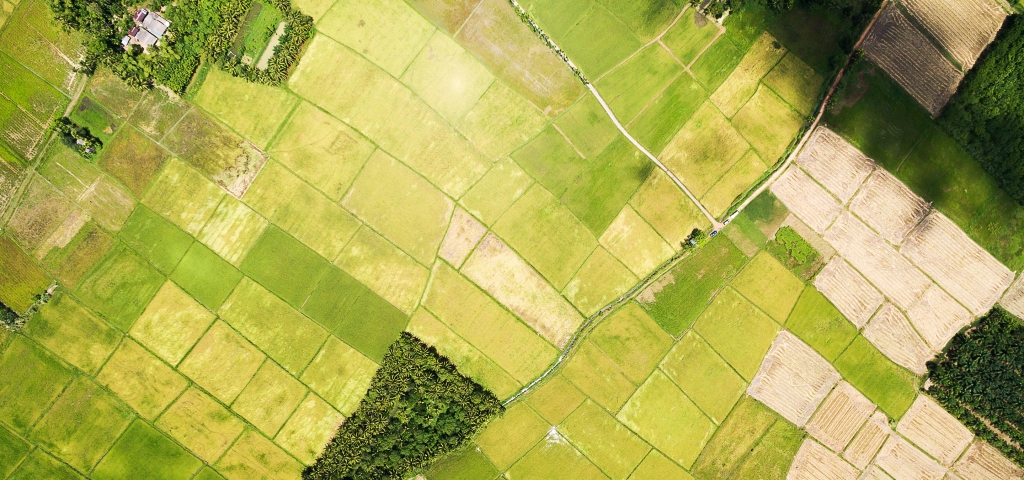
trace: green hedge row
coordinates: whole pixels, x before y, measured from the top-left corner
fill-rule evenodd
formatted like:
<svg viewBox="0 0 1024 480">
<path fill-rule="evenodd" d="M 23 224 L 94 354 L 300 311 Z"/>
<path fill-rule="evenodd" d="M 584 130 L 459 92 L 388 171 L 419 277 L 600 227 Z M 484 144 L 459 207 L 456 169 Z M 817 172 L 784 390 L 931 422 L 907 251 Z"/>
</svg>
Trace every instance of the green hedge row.
<svg viewBox="0 0 1024 480">
<path fill-rule="evenodd" d="M 423 468 L 436 459 L 459 448 L 491 419 L 505 410 L 502 405 L 492 393 L 459 372 L 450 361 L 410 334 L 404 332 L 390 347 L 373 379 L 366 395 L 356 410 L 342 425 L 316 462 L 302 473 L 305 480 L 319 480 L 405 478 L 411 472 Z"/>
</svg>

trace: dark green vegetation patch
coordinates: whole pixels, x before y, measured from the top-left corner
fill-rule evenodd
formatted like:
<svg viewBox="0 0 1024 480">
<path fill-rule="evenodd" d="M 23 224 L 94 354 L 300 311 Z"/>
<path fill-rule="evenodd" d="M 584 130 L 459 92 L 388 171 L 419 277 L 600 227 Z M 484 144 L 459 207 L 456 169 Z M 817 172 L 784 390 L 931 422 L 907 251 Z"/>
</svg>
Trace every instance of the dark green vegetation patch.
<svg viewBox="0 0 1024 480">
<path fill-rule="evenodd" d="M 819 253 L 791 227 L 785 226 L 778 230 L 774 239 L 767 244 L 766 250 L 774 256 L 795 274 L 805 281 L 809 280 L 820 270 L 824 263 Z"/>
<path fill-rule="evenodd" d="M 966 330 L 956 335 L 947 347 L 935 360 L 928 362 L 928 377 L 931 382 L 926 391 L 976 434 L 994 446 L 1019 465 L 1024 465 L 1024 417 L 1021 413 L 1024 408 L 1024 326 L 1017 317 L 997 307 Z"/>
<path fill-rule="evenodd" d="M 409 333 L 404 333 L 391 345 L 372 381 L 368 392 L 357 409 L 342 425 L 316 462 L 302 473 L 305 480 L 357 478 L 405 478 L 411 471 L 427 466 L 431 461 L 459 448 L 493 417 L 502 413 L 505 409 L 494 395 L 459 372 L 452 363 Z"/>
</svg>

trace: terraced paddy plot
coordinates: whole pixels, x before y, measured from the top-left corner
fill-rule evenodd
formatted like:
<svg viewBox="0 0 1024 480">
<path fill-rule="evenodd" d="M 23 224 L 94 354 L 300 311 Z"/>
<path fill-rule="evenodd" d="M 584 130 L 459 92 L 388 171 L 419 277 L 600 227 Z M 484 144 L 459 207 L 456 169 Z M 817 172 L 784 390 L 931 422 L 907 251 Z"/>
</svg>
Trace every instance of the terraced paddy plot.
<svg viewBox="0 0 1024 480">
<path fill-rule="evenodd" d="M 314 394 L 310 392 L 296 409 L 275 437 L 274 441 L 306 465 L 312 464 L 315 459 L 336 432 L 337 428 L 343 421 L 344 417 L 323 400 Z"/>
<path fill-rule="evenodd" d="M 807 426 L 808 433 L 824 445 L 836 452 L 841 452 L 850 443 L 861 428 L 875 410 L 875 405 L 848 383 L 841 381 L 823 403 Z"/>
<path fill-rule="evenodd" d="M 815 231 L 820 234 L 824 232 L 840 213 L 841 207 L 837 200 L 798 167 L 790 166 L 769 189 L 777 197 L 799 218 Z"/>
<path fill-rule="evenodd" d="M 557 346 L 564 346 L 577 327 L 583 322 L 584 318 L 518 255 L 493 234 L 487 234 L 467 261 L 462 270 L 465 275 L 503 304 L 546 339 Z"/>
<path fill-rule="evenodd" d="M 165 163 L 169 155 L 164 149 L 141 133 L 131 124 L 120 129 L 110 142 L 106 144 L 97 162 L 100 167 L 123 184 L 138 198 L 142 198 L 146 191 Z"/>
<path fill-rule="evenodd" d="M 806 439 L 793 461 L 787 479 L 800 480 L 835 479 L 852 479 L 857 477 L 859 472 L 851 465 L 834 453 L 812 439 Z"/>
<path fill-rule="evenodd" d="M 2 236 L 0 240 L 0 302 L 16 312 L 23 313 L 34 303 L 36 295 L 42 294 L 50 285 L 51 281 L 45 273 L 7 236 Z"/>
<path fill-rule="evenodd" d="M 662 361 L 659 368 L 681 388 L 694 403 L 717 424 L 721 424 L 743 394 L 746 383 L 701 337 L 692 331 L 688 331 Z"/>
<path fill-rule="evenodd" d="M 7 55 L 0 52 L 0 65 L 7 74 L 0 81 L 0 90 L 7 99 L 26 110 L 39 123 L 46 124 L 68 101 L 67 97 Z"/>
<path fill-rule="evenodd" d="M 422 304 L 456 333 L 493 360 L 521 383 L 529 382 L 546 369 L 558 354 L 557 350 L 525 324 L 519 321 L 485 293 L 445 264 L 438 264 L 435 268 L 432 281 Z"/>
<path fill-rule="evenodd" d="M 164 281 L 164 277 L 141 258 L 123 246 L 117 246 L 79 286 L 76 292 L 80 299 L 101 314 L 115 326 L 124 331 L 128 330 L 160 288 Z"/>
<path fill-rule="evenodd" d="M 479 3 L 474 12 L 460 29 L 456 39 L 472 53 L 497 76 L 532 102 L 546 115 L 553 117 L 562 112 L 584 93 L 584 88 L 556 54 L 536 40 L 536 36 L 526 27 L 507 3 L 500 0 L 484 0 Z"/>
<path fill-rule="evenodd" d="M 103 364 L 114 350 L 123 335 L 117 330 L 95 316 L 69 295 L 62 293 L 52 298 L 50 302 L 40 308 L 37 314 L 26 325 L 25 334 L 58 354 L 67 362 L 90 374 L 94 374 Z"/>
<path fill-rule="evenodd" d="M 945 474 L 945 469 L 939 464 L 920 450 L 905 440 L 897 436 L 891 436 L 886 442 L 882 449 L 875 458 L 875 463 L 894 478 L 942 479 Z"/>
<path fill-rule="evenodd" d="M 766 87 L 760 85 L 754 95 L 732 119 L 735 127 L 768 164 L 774 164 L 781 159 L 787 148 L 794 140 L 801 127 L 805 122 L 805 117 L 795 111 L 776 94 Z"/>
<path fill-rule="evenodd" d="M 862 469 L 866 468 L 892 432 L 885 414 L 880 411 L 875 411 L 843 452 L 843 457 L 856 467 Z"/>
<path fill-rule="evenodd" d="M 850 203 L 849 209 L 867 224 L 877 231 L 889 242 L 899 246 L 908 232 L 916 226 L 931 210 L 931 206 L 891 174 L 879 168 L 868 177 Z"/>
<path fill-rule="evenodd" d="M 342 202 L 344 206 L 390 239 L 423 264 L 431 263 L 443 238 L 454 207 L 453 202 L 412 170 L 380 151 L 371 157 Z"/>
<path fill-rule="evenodd" d="M 146 423 L 136 420 L 118 440 L 97 466 L 91 478 L 104 479 L 131 478 L 184 478 L 195 473 L 203 465 L 201 461 L 189 453 L 180 446 Z"/>
<path fill-rule="evenodd" d="M 934 117 L 938 115 L 956 89 L 963 77 L 962 73 L 944 57 L 925 35 L 921 33 L 895 5 L 889 5 L 878 18 L 874 26 L 864 39 L 862 44 L 868 58 L 880 66 L 922 106 Z"/>
<path fill-rule="evenodd" d="M 412 89 L 420 98 L 454 125 L 460 121 L 481 97 L 494 80 L 493 76 L 470 54 L 444 33 L 436 30 L 421 51 L 401 76 L 400 80 Z"/>
<path fill-rule="evenodd" d="M 299 379 L 344 415 L 351 415 L 366 392 L 378 367 L 374 362 L 343 342 L 334 337 L 328 337 L 327 341 L 304 371 Z"/>
<path fill-rule="evenodd" d="M 705 102 L 695 113 L 664 149 L 661 156 L 664 164 L 691 189 L 694 195 L 703 196 L 733 164 L 737 162 L 749 148 L 749 144 L 711 102 Z"/>
<path fill-rule="evenodd" d="M 636 275 L 640 277 L 645 276 L 673 255 L 673 249 L 633 208 L 627 205 L 622 210 L 601 236 L 599 240 L 600 244 L 621 261 Z"/>
<path fill-rule="evenodd" d="M 42 176 L 32 175 L 18 205 L 15 209 L 7 224 L 6 229 L 17 242 L 31 251 L 41 244 L 72 212 L 74 205 L 46 180 Z"/>
<path fill-rule="evenodd" d="M 663 331 L 658 326 L 635 302 L 630 302 L 613 313 L 598 324 L 588 337 L 599 349 L 615 363 L 629 379 L 636 383 L 640 383 L 649 376 L 660 360 L 671 348 L 673 339 Z"/>
<path fill-rule="evenodd" d="M 290 88 L 360 131 L 383 149 L 421 174 L 450 196 L 457 198 L 467 191 L 486 171 L 491 162 L 455 132 L 449 124 L 411 91 L 395 79 L 345 47 L 319 35 L 310 42 L 303 59 L 290 78 Z"/>
<path fill-rule="evenodd" d="M 1024 473 L 1020 467 L 1003 457 L 1001 453 L 987 443 L 979 440 L 974 442 L 953 468 L 953 472 L 963 478 L 1020 478 Z"/>
<path fill-rule="evenodd" d="M 201 171 L 223 189 L 237 198 L 241 198 L 245 193 L 267 161 L 267 155 L 254 145 L 220 124 L 211 117 L 196 110 L 190 110 L 161 141 L 164 146 Z"/>
<path fill-rule="evenodd" d="M 702 204 L 708 209 L 712 216 L 720 217 L 725 214 L 732 205 L 747 191 L 764 176 L 769 167 L 763 161 L 753 149 L 749 151 L 727 171 L 701 199 Z"/>
<path fill-rule="evenodd" d="M 710 98 L 726 117 L 733 117 L 740 109 L 757 91 L 761 78 L 768 74 L 787 52 L 769 33 L 765 32 L 750 48 L 733 71 L 721 86 L 712 94 Z"/>
<path fill-rule="evenodd" d="M 826 127 L 818 127 L 814 132 L 796 159 L 796 163 L 835 196 L 844 204 L 851 199 L 874 168 L 874 163 L 856 148 L 840 136 Z"/>
<path fill-rule="evenodd" d="M 177 365 L 213 322 L 215 316 L 171 282 L 167 282 L 161 288 L 129 332 L 132 337 L 171 365 Z"/>
<path fill-rule="evenodd" d="M 815 277 L 814 286 L 832 302 L 846 318 L 859 328 L 863 327 L 884 301 L 882 294 L 875 288 L 843 258 L 836 256 Z"/>
<path fill-rule="evenodd" d="M 197 236 L 201 233 L 202 228 L 212 215 L 225 195 L 223 191 L 207 179 L 184 163 L 171 158 L 142 201 L 148 207 L 177 225 L 190 234 Z"/>
<path fill-rule="evenodd" d="M 934 352 L 915 330 L 905 315 L 892 304 L 886 303 L 863 331 L 864 336 L 891 360 L 918 375 L 923 375 L 927 370 L 925 364 L 934 356 Z"/>
<path fill-rule="evenodd" d="M 178 367 L 179 371 L 184 374 L 224 403 L 230 404 L 244 388 L 266 358 L 264 354 L 224 323 L 218 321 L 209 329 Z"/>
<path fill-rule="evenodd" d="M 715 425 L 662 373 L 656 371 L 645 383 L 641 385 L 617 415 L 619 420 L 671 459 L 685 468 L 692 465 L 715 429 Z"/>
<path fill-rule="evenodd" d="M 406 314 L 411 314 L 421 297 L 429 278 L 429 270 L 381 236 L 367 227 L 362 227 L 355 235 L 335 261 L 336 265 Z"/>
<path fill-rule="evenodd" d="M 632 135 L 643 145 L 656 155 L 660 154 L 662 150 L 703 102 L 707 94 L 697 81 L 690 75 L 679 75 L 662 93 L 651 101 L 627 126 Z"/>
<path fill-rule="evenodd" d="M 980 315 L 989 309 L 1013 281 L 1013 273 L 973 241 L 948 218 L 936 211 L 929 215 L 908 237 L 900 251 L 918 265 L 940 285 L 971 310 L 973 314 Z"/>
<path fill-rule="evenodd" d="M 790 52 L 762 79 L 763 84 L 770 88 L 798 112 L 802 115 L 807 116 L 811 115 L 818 99 L 825 79 L 796 55 Z"/>
<path fill-rule="evenodd" d="M 854 267 L 887 297 L 901 308 L 908 309 L 914 305 L 932 282 L 921 271 L 863 223 L 848 212 L 843 212 L 825 234 L 825 239 Z"/>
<path fill-rule="evenodd" d="M 272 436 L 277 432 L 306 395 L 306 387 L 299 382 L 278 366 L 272 362 L 266 361 L 259 369 L 231 406 L 232 410 L 239 414 L 267 435 Z"/>
<path fill-rule="evenodd" d="M 447 261 L 458 269 L 465 259 L 487 231 L 487 227 L 483 225 L 462 208 L 456 208 L 446 234 L 442 242 L 438 256 Z"/>
<path fill-rule="evenodd" d="M 614 140 L 619 137 L 619 133 L 596 98 L 591 95 L 586 95 L 554 121 L 554 125 L 583 157 L 588 159 L 597 156 Z"/>
<path fill-rule="evenodd" d="M 435 29 L 430 23 L 405 3 L 397 0 L 389 0 L 377 2 L 346 1 L 334 4 L 317 23 L 317 29 L 363 55 L 389 73 L 397 78 L 412 62 L 418 53 L 427 42 Z M 402 32 L 401 36 L 394 33 Z"/>
<path fill-rule="evenodd" d="M 732 282 L 732 287 L 767 313 L 780 323 L 785 321 L 804 288 L 803 283 L 767 252 L 761 252 L 755 256 Z"/>
<path fill-rule="evenodd" d="M 879 407 L 890 418 L 898 419 L 905 413 L 916 397 L 918 388 L 918 378 L 889 360 L 862 336 L 858 336 L 834 363 L 836 369 L 842 374 L 844 379 L 849 382 Z"/>
<path fill-rule="evenodd" d="M 547 119 L 532 103 L 501 81 L 494 81 L 457 124 L 458 130 L 469 139 L 478 150 L 492 158 L 504 157 L 517 147 L 525 143 L 539 132 L 545 126 Z"/>
<path fill-rule="evenodd" d="M 969 70 L 983 51 L 995 38 L 1007 15 L 1006 11 L 995 1 L 983 0 L 961 1 L 939 0 L 940 1 L 910 0 L 900 2 L 907 10 L 938 42 L 961 66 L 964 71 Z"/>
<path fill-rule="evenodd" d="M 613 412 L 619 411 L 638 387 L 619 369 L 617 365 L 600 350 L 594 343 L 587 341 L 582 344 L 563 370 L 563 375 L 586 395 L 606 409 Z"/>
<path fill-rule="evenodd" d="M 184 377 L 162 362 L 137 343 L 126 338 L 120 345 L 97 376 L 95 381 L 106 387 L 146 419 L 153 420 L 188 387 L 188 382 Z"/>
<path fill-rule="evenodd" d="M 642 46 L 641 40 L 617 17 L 600 3 L 595 3 L 576 25 L 565 34 L 560 45 L 587 77 L 595 79 L 599 78 Z"/>
<path fill-rule="evenodd" d="M 550 423 L 558 424 L 584 402 L 588 398 L 562 375 L 558 375 L 551 378 L 540 386 L 526 398 L 525 402 Z"/>
<path fill-rule="evenodd" d="M 250 478 L 265 478 L 273 480 L 284 480 L 299 476 L 303 466 L 277 446 L 253 430 L 246 430 L 241 436 L 215 465 L 217 471 L 230 480 Z"/>
<path fill-rule="evenodd" d="M 747 393 L 771 408 L 788 420 L 799 426 L 805 425 L 817 408 L 840 379 L 840 375 L 832 365 L 799 339 L 787 331 L 783 331 L 777 336 L 756 375 L 747 389 Z"/>
<path fill-rule="evenodd" d="M 645 107 L 684 71 L 669 51 L 659 44 L 653 44 L 644 48 L 632 57 L 600 79 L 597 83 L 598 88 L 619 120 L 627 123 L 637 116 Z"/>
<path fill-rule="evenodd" d="M 57 398 L 73 378 L 73 372 L 54 356 L 35 343 L 22 336 L 16 336 L 7 346 L 0 360 L 0 371 L 7 380 L 0 387 L 0 417 L 8 426 L 21 434 L 27 433 L 31 426 L 35 424 L 44 413 L 49 405 Z"/>
<path fill-rule="evenodd" d="M 585 224 L 595 236 L 601 235 L 611 223 L 637 189 L 655 168 L 634 146 L 623 137 L 617 138 L 596 157 L 592 158 L 590 166 L 583 171 L 561 196 L 561 200 L 578 219 Z"/>
<path fill-rule="evenodd" d="M 964 451 L 974 438 L 970 431 L 932 399 L 924 395 L 919 395 L 911 407 L 900 421 L 896 428 L 899 433 L 946 466 L 950 466 Z"/>
<path fill-rule="evenodd" d="M 524 455 L 536 444 L 542 440 L 549 431 L 550 425 L 545 421 L 525 403 L 517 403 L 508 408 L 504 415 L 489 423 L 487 428 L 475 439 L 476 443 L 493 464 L 501 470 L 506 470 L 520 458 Z"/>
<path fill-rule="evenodd" d="M 673 52 L 676 57 L 685 65 L 689 66 L 719 34 L 721 30 L 716 23 L 710 21 L 695 8 L 687 8 L 677 22 L 660 38 L 662 43 Z"/>
<path fill-rule="evenodd" d="M 634 275 L 620 262 L 602 247 L 598 247 L 584 263 L 563 290 L 563 294 L 585 316 L 589 317 L 616 298 L 625 293 L 630 287 L 638 282 L 638 278 Z"/>
<path fill-rule="evenodd" d="M 599 406 L 591 401 L 586 401 L 557 427 L 559 433 L 565 437 L 604 472 L 612 478 L 625 479 L 651 450 L 651 447 Z"/>
<path fill-rule="evenodd" d="M 375 148 L 371 142 L 353 129 L 307 102 L 301 102 L 285 123 L 268 150 L 271 156 L 335 201 L 340 200 Z"/>
<path fill-rule="evenodd" d="M 164 137 L 186 113 L 192 109 L 191 105 L 172 93 L 162 89 L 149 89 L 129 117 L 130 123 L 136 126 L 151 138 L 158 141 Z"/>
<path fill-rule="evenodd" d="M 696 206 L 673 182 L 667 175 L 659 169 L 654 169 L 640 188 L 634 194 L 628 203 L 674 248 L 679 248 L 694 228 L 706 228 L 709 224 Z"/>
<path fill-rule="evenodd" d="M 298 102 L 298 99 L 285 90 L 246 81 L 218 68 L 211 68 L 194 100 L 196 104 L 225 123 L 235 131 L 261 148 L 265 148 L 272 137 Z"/>
</svg>

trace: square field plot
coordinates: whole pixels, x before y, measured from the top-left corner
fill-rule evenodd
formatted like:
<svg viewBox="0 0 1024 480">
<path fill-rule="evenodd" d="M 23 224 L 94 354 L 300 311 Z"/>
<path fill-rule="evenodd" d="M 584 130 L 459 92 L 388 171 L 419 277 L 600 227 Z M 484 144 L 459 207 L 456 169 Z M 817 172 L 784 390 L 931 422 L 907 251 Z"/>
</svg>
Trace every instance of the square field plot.
<svg viewBox="0 0 1024 480">
<path fill-rule="evenodd" d="M 726 288 L 713 300 L 711 304 L 701 315 L 694 324 L 694 329 L 742 376 L 748 380 L 752 379 L 780 328 L 770 317 L 763 313 L 753 304 L 731 288 Z"/>
<path fill-rule="evenodd" d="M 42 294 L 50 285 L 51 281 L 45 273 L 36 265 L 32 258 L 25 253 L 8 236 L 1 236 L 0 241 L 0 302 L 21 315 L 34 303 L 36 296 Z"/>
<path fill-rule="evenodd" d="M 365 2 L 357 0 L 343 0 L 334 4 L 324 15 L 317 24 L 318 30 L 357 51 L 362 52 L 370 60 L 384 70 L 397 77 L 406 69 L 429 39 L 435 28 L 411 7 L 399 0 L 387 0 L 371 2 Z M 394 32 L 404 32 L 395 36 Z"/>
<path fill-rule="evenodd" d="M 71 232 L 76 229 L 78 230 L 70 240 L 62 233 L 58 241 L 53 243 L 54 247 L 47 252 L 40 263 L 44 268 L 53 273 L 56 280 L 69 289 L 74 289 L 96 264 L 105 257 L 114 246 L 115 242 L 114 238 L 103 230 L 94 222 L 87 222 L 78 226 L 82 219 L 77 218 L 73 219 L 70 215 L 58 232 Z M 65 240 L 69 241 L 62 247 L 58 245 Z"/>
<path fill-rule="evenodd" d="M 877 169 L 865 180 L 856 196 L 850 202 L 849 209 L 891 243 L 899 245 L 910 230 L 920 222 L 931 211 L 931 206 L 886 170 Z"/>
<path fill-rule="evenodd" d="M 601 471 L 585 456 L 577 450 L 563 437 L 557 432 L 551 432 L 508 471 L 508 476 L 514 478 L 530 478 L 533 474 L 541 478 L 550 478 L 561 477 L 570 480 L 580 480 L 600 478 L 604 477 Z"/>
<path fill-rule="evenodd" d="M 457 124 L 494 81 L 494 77 L 469 53 L 444 33 L 436 30 L 430 39 L 399 79 L 417 93 L 419 97 L 436 110 L 452 124 Z"/>
<path fill-rule="evenodd" d="M 622 262 L 638 277 L 643 277 L 649 274 L 673 255 L 674 250 L 632 207 L 627 205 L 622 210 L 601 236 L 599 242 Z"/>
<path fill-rule="evenodd" d="M 778 323 L 783 323 L 789 315 L 804 287 L 802 282 L 772 256 L 766 252 L 762 251 L 750 261 L 744 269 L 733 279 L 731 286 L 775 319 Z"/>
<path fill-rule="evenodd" d="M 748 453 L 757 448 L 760 440 L 770 429 L 775 424 L 780 417 L 763 404 L 748 396 L 744 396 L 717 430 L 694 465 L 690 470 L 699 478 L 728 478 L 741 464 Z"/>
<path fill-rule="evenodd" d="M 408 314 L 412 312 L 421 298 L 429 277 L 429 269 L 404 252 L 368 227 L 362 226 L 336 259 L 334 263 L 393 305 Z M 449 232 L 457 228 L 454 217 Z M 481 224 L 480 229 L 476 234 L 482 236 L 485 229 Z M 466 254 L 475 245 L 469 244 L 462 247 L 467 249 Z M 443 253 L 446 246 L 443 242 L 441 248 Z M 475 244 L 479 237 L 470 240 Z"/>
<path fill-rule="evenodd" d="M 601 79 L 597 84 L 598 89 L 607 97 L 612 99 L 609 105 L 620 121 L 628 124 L 649 102 L 669 85 L 683 70 L 669 52 L 658 43 L 645 48 L 633 57 Z"/>
<path fill-rule="evenodd" d="M 895 430 L 914 443 L 931 456 L 947 466 L 951 465 L 963 452 L 974 438 L 970 431 L 935 401 L 924 395 L 919 395 L 897 426 Z"/>
<path fill-rule="evenodd" d="M 884 301 L 882 294 L 840 256 L 836 256 L 819 272 L 814 281 L 815 287 L 823 294 L 853 323 L 858 327 L 863 327 Z"/>
<path fill-rule="evenodd" d="M 681 17 L 665 34 L 662 38 L 662 42 L 686 65 L 690 65 L 707 46 L 716 38 L 720 31 L 717 25 L 709 20 L 694 8 L 688 8 Z"/>
<path fill-rule="evenodd" d="M 547 119 L 538 108 L 501 81 L 495 81 L 482 95 L 457 125 L 458 130 L 469 139 L 478 150 L 492 158 L 502 158 L 537 134 L 547 124 Z"/>
<path fill-rule="evenodd" d="M 699 335 L 690 331 L 679 341 L 662 362 L 660 368 L 670 378 L 717 424 L 721 424 L 743 393 L 746 383 Z"/>
<path fill-rule="evenodd" d="M 344 421 L 344 417 L 323 400 L 313 393 L 309 393 L 295 410 L 275 438 L 275 443 L 291 453 L 306 465 L 312 464 L 325 446 L 335 434 L 339 425 Z"/>
<path fill-rule="evenodd" d="M 267 228 L 240 266 L 241 271 L 295 307 L 300 307 L 317 285 L 320 280 L 332 267 L 324 258 L 277 227 L 272 226 Z"/>
<path fill-rule="evenodd" d="M 217 254 L 232 264 L 237 266 L 252 247 L 268 224 L 266 220 L 244 204 L 232 197 L 225 197 L 217 209 L 210 218 L 197 238 Z"/>
<path fill-rule="evenodd" d="M 750 146 L 747 142 L 712 102 L 706 101 L 694 114 L 664 149 L 661 156 L 664 163 L 697 197 L 702 196 L 746 153 Z"/>
<path fill-rule="evenodd" d="M 567 438 L 589 459 L 613 478 L 626 478 L 650 451 L 651 447 L 599 406 L 591 401 L 587 401 L 557 427 L 559 432 Z"/>
<path fill-rule="evenodd" d="M 187 380 L 132 340 L 126 339 L 95 378 L 98 383 L 106 387 L 148 420 L 154 420 L 188 385 Z"/>
<path fill-rule="evenodd" d="M 156 422 L 156 426 L 207 462 L 213 462 L 223 454 L 231 444 L 241 433 L 244 428 L 244 422 L 238 418 L 210 396 L 193 387 L 181 395 L 161 416 Z"/>
<path fill-rule="evenodd" d="M 812 287 L 806 287 L 801 295 L 785 324 L 786 328 L 830 361 L 834 361 L 856 337 L 858 332 L 857 327 L 846 319 L 819 291 Z"/>
<path fill-rule="evenodd" d="M 7 346 L 0 360 L 0 375 L 6 380 L 0 384 L 0 418 L 9 426 L 23 434 L 39 419 L 53 399 L 57 397 L 72 378 L 72 370 L 65 366 L 55 357 L 26 338 L 18 336 Z"/>
<path fill-rule="evenodd" d="M 163 434 L 141 421 L 136 420 L 113 446 L 96 468 L 91 478 L 112 480 L 128 478 L 166 479 L 171 480 L 189 477 L 203 466 L 202 462 Z"/>
<path fill-rule="evenodd" d="M 295 96 L 283 89 L 250 82 L 218 68 L 211 68 L 195 98 L 195 103 L 224 122 L 237 132 L 261 148 L 265 148 L 272 137 L 299 101 Z"/>
<path fill-rule="evenodd" d="M 231 409 L 254 425 L 269 437 L 273 437 L 306 395 L 306 387 L 274 363 L 268 360 L 260 368 L 237 398 L 231 405 Z"/>
<path fill-rule="evenodd" d="M 823 403 L 808 425 L 807 430 L 813 437 L 836 452 L 841 452 L 850 443 L 861 428 L 875 410 L 875 405 L 849 384 L 841 381 Z"/>
<path fill-rule="evenodd" d="M 113 351 L 121 337 L 122 333 L 94 315 L 68 294 L 60 293 L 39 309 L 38 314 L 32 317 L 24 329 L 24 333 L 85 372 L 94 374 Z"/>
<path fill-rule="evenodd" d="M 588 398 L 562 375 L 558 375 L 545 382 L 526 398 L 525 402 L 550 423 L 556 425 L 562 421 Z"/>
<path fill-rule="evenodd" d="M 563 294 L 586 316 L 593 315 L 604 306 L 624 293 L 639 280 L 623 265 L 603 248 L 598 247 L 563 290 Z"/>
<path fill-rule="evenodd" d="M 265 355 L 224 323 L 217 321 L 196 345 L 179 366 L 179 370 L 223 402 L 229 403 L 235 399 L 263 363 Z"/>
<path fill-rule="evenodd" d="M 564 37 L 560 44 L 589 79 L 596 79 L 637 50 L 642 46 L 640 39 L 623 23 L 600 3 L 596 3 Z"/>
<path fill-rule="evenodd" d="M 145 307 L 158 291 L 165 280 L 163 276 L 142 259 L 122 245 L 113 250 L 101 264 L 78 286 L 77 293 L 82 301 L 96 310 L 115 326 L 123 330 L 127 331 L 142 312 Z"/>
<path fill-rule="evenodd" d="M 758 152 L 767 164 L 774 164 L 779 161 L 789 145 L 794 142 L 796 135 L 805 121 L 804 116 L 794 110 L 776 94 L 762 85 L 754 95 L 733 118 L 733 124 L 736 128 Z"/>
<path fill-rule="evenodd" d="M 304 371 L 300 380 L 345 415 L 350 415 L 356 408 L 366 391 L 378 365 L 335 337 L 328 337 L 327 341 Z"/>
<path fill-rule="evenodd" d="M 193 242 L 192 238 L 178 227 L 143 205 L 139 205 L 128 219 L 118 235 L 119 239 L 147 260 L 161 272 L 167 274 L 171 273 L 184 256 Z"/>
<path fill-rule="evenodd" d="M 855 194 L 862 183 L 870 175 L 876 164 L 855 147 L 836 133 L 826 127 L 817 127 L 795 162 L 845 204 Z"/>
<path fill-rule="evenodd" d="M 269 480 L 289 480 L 300 476 L 302 469 L 302 465 L 276 445 L 259 434 L 252 430 L 247 430 L 214 466 L 221 474 L 230 480 L 238 480 L 254 478 L 265 478 Z"/>
<path fill-rule="evenodd" d="M 609 357 L 634 383 L 641 383 L 654 369 L 659 361 L 672 346 L 674 340 L 660 328 L 643 310 L 636 302 L 630 302 L 601 321 L 587 338 Z"/>
<path fill-rule="evenodd" d="M 787 331 L 783 331 L 777 337 L 755 377 L 747 390 L 750 395 L 764 403 L 798 426 L 803 426 L 839 380 L 840 376 L 834 367 L 812 349 Z"/>
<path fill-rule="evenodd" d="M 549 125 L 526 143 L 512 153 L 511 157 L 526 175 L 531 176 L 541 185 L 555 195 L 561 196 L 581 173 L 588 167 L 589 163 L 560 130 L 553 125 Z M 523 192 L 519 192 L 520 197 L 525 191 L 523 187 Z M 511 201 L 503 206 L 507 208 Z M 524 185 L 529 186 L 530 182 Z"/>
<path fill-rule="evenodd" d="M 619 411 L 636 389 L 636 385 L 629 380 L 613 361 L 603 354 L 601 350 L 589 341 L 583 344 L 564 368 L 562 375 L 593 400 L 609 411 Z"/>
<path fill-rule="evenodd" d="M 518 403 L 512 405 L 503 416 L 489 423 L 487 427 L 475 440 L 479 447 L 495 466 L 502 470 L 506 470 L 527 452 L 550 431 L 551 426 L 525 403 Z"/>
<path fill-rule="evenodd" d="M 806 116 L 811 114 L 821 93 L 824 78 L 797 56 L 790 51 L 761 81 L 776 93 L 799 113 Z"/>
<path fill-rule="evenodd" d="M 169 364 L 176 365 L 199 339 L 214 320 L 214 315 L 202 306 L 172 282 L 166 282 L 130 330 L 130 335 Z"/>
<path fill-rule="evenodd" d="M 167 164 L 143 199 L 144 204 L 194 236 L 199 235 L 203 227 L 226 194 L 218 187 L 201 174 L 180 161 L 172 159 Z"/>
<path fill-rule="evenodd" d="M 819 234 L 823 233 L 839 214 L 841 210 L 841 205 L 837 200 L 802 170 L 795 166 L 790 166 L 770 188 L 772 193 L 780 200 L 801 220 Z"/>
<path fill-rule="evenodd" d="M 214 310 L 222 303 L 242 278 L 242 273 L 205 246 L 196 241 L 191 247 L 171 275 L 171 279 L 208 308 Z"/>
<path fill-rule="evenodd" d="M 696 459 L 715 429 L 715 425 L 662 373 L 656 371 L 634 394 L 622 409 L 617 416 L 619 420 L 676 462 L 685 467 L 690 467 Z"/>
<path fill-rule="evenodd" d="M 903 416 L 917 395 L 918 377 L 889 360 L 862 336 L 858 336 L 847 349 L 834 363 L 836 368 L 844 378 L 877 405 L 890 418 L 897 419 Z"/>
</svg>

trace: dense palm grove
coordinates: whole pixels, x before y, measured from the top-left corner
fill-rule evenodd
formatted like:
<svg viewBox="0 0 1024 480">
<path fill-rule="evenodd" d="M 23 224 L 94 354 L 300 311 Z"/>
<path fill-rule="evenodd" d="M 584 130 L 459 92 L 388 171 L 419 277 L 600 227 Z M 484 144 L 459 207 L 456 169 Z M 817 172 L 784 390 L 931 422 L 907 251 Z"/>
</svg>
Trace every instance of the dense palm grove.
<svg viewBox="0 0 1024 480">
<path fill-rule="evenodd" d="M 966 77 L 961 85 L 958 93 L 948 105 L 940 120 L 942 126 L 949 135 L 955 139 L 990 172 L 1007 192 L 1024 205 L 1024 98 L 1021 94 L 1024 89 L 1024 20 L 1017 15 L 1010 17 L 996 41 L 991 45 L 981 61 Z"/>
<path fill-rule="evenodd" d="M 928 364 L 929 378 L 928 392 L 976 434 L 998 448 L 1007 456 L 1019 464 L 1024 465 L 1024 407 L 1024 326 L 1018 318 L 997 307 L 970 327 L 953 338 L 944 352 Z"/>
<path fill-rule="evenodd" d="M 405 478 L 405 474 L 428 465 L 431 461 L 459 448 L 489 420 L 505 410 L 495 396 L 472 380 L 460 374 L 448 360 L 410 334 L 404 333 L 391 346 L 373 379 L 368 392 L 353 415 L 346 420 L 314 465 L 306 469 L 303 476 L 306 480 Z"/>
</svg>

